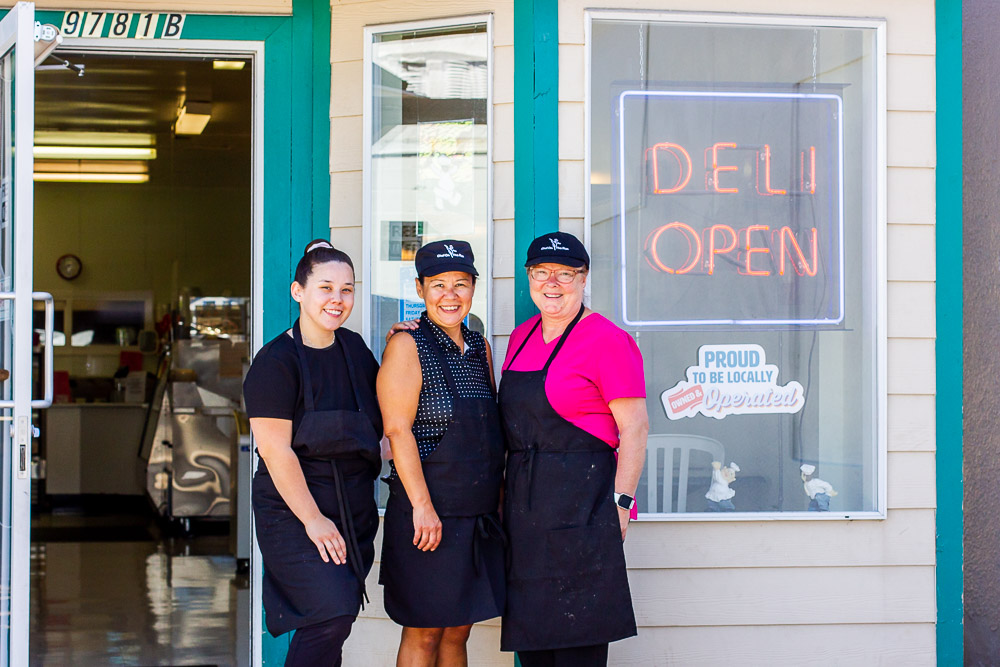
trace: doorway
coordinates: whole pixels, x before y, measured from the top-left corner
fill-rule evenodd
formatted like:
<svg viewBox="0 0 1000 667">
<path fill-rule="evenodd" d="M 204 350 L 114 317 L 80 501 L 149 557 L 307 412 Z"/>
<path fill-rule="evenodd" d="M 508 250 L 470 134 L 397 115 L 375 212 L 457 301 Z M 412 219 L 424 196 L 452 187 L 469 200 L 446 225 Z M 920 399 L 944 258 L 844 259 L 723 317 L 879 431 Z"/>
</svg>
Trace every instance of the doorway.
<svg viewBox="0 0 1000 667">
<path fill-rule="evenodd" d="M 36 77 L 34 286 L 56 297 L 54 360 L 56 404 L 40 415 L 43 435 L 33 452 L 30 656 L 33 664 L 140 662 L 248 664 L 250 647 L 249 498 L 250 452 L 240 399 L 242 376 L 249 361 L 255 268 L 253 239 L 259 227 L 255 149 L 258 117 L 253 53 L 206 49 L 196 52 L 75 48 L 69 43 Z"/>
</svg>

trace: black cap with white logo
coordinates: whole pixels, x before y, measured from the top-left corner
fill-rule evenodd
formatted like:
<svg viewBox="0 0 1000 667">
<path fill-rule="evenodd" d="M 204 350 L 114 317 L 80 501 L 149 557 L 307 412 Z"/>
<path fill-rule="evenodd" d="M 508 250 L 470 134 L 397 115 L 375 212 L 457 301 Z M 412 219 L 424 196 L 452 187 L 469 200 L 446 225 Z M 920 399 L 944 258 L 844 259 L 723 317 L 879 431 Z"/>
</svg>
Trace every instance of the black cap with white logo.
<svg viewBox="0 0 1000 667">
<path fill-rule="evenodd" d="M 585 267 L 589 268 L 590 258 L 586 249 L 577 237 L 569 233 L 556 231 L 540 236 L 532 241 L 528 248 L 525 266 L 528 267 L 543 263 L 554 263 L 576 268 Z"/>
<path fill-rule="evenodd" d="M 459 271 L 468 273 L 474 276 L 479 276 L 474 266 L 474 256 L 470 244 L 464 241 L 454 240 L 443 240 L 428 243 L 421 247 L 415 255 L 415 267 L 420 278 L 424 278 L 452 271 Z"/>
</svg>

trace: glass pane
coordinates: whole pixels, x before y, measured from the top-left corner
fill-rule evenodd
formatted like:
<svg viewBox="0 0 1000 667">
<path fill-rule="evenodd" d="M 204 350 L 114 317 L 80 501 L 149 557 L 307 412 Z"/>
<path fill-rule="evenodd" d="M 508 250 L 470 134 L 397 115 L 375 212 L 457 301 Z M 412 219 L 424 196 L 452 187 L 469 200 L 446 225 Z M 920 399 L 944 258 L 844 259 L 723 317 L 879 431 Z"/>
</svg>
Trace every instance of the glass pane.
<svg viewBox="0 0 1000 667">
<path fill-rule="evenodd" d="M 641 513 L 830 511 L 843 514 L 877 510 L 877 442 L 875 376 L 876 93 L 874 29 L 597 20 L 592 30 L 591 186 L 594 307 L 634 334 L 644 356 L 651 427 L 647 464 L 637 494 Z"/>
<path fill-rule="evenodd" d="M 372 90 L 371 165 L 372 311 L 371 348 L 380 356 L 386 330 L 396 321 L 418 317 L 423 308 L 413 284 L 416 274 L 413 264 L 414 253 L 424 242 L 452 238 L 470 241 L 481 276 L 486 277 L 488 256 L 487 141 L 488 42 L 485 23 L 456 27 L 377 34 L 372 45 Z M 472 328 L 484 333 L 487 321 L 487 288 L 477 290 L 468 324 Z"/>
</svg>

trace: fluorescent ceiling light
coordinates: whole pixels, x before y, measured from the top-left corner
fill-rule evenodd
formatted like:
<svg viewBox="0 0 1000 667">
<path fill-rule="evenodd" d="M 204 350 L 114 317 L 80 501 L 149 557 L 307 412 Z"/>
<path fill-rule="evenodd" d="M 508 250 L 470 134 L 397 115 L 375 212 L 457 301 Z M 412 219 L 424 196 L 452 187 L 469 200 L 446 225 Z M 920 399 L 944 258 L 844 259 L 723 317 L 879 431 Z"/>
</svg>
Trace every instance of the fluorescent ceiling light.
<svg viewBox="0 0 1000 667">
<path fill-rule="evenodd" d="M 58 173 L 36 172 L 33 177 L 35 182 L 62 182 L 91 183 L 108 183 L 131 184 L 145 183 L 149 181 L 149 174 L 96 173 Z"/>
<path fill-rule="evenodd" d="M 94 159 L 106 159 L 151 160 L 156 158 L 156 149 L 145 147 L 111 146 L 42 146 L 36 145 L 33 152 L 36 159 L 61 159 L 65 160 Z"/>
<path fill-rule="evenodd" d="M 201 134 L 207 125 L 211 118 L 211 102 L 197 102 L 187 101 L 179 108 L 177 120 L 175 126 L 175 134 L 196 135 Z"/>
<path fill-rule="evenodd" d="M 62 146 L 101 146 L 154 147 L 156 143 L 155 135 L 151 133 L 137 132 L 64 131 L 53 131 L 39 130 L 34 132 L 34 144 L 39 145 Z"/>
<path fill-rule="evenodd" d="M 247 62 L 241 60 L 213 60 L 213 69 L 218 70 L 243 70 Z"/>
<path fill-rule="evenodd" d="M 34 165 L 35 173 L 119 173 L 142 174 L 148 173 L 148 162 L 139 160 L 125 160 L 115 161 L 93 160 L 60 161 L 55 160 L 37 160 Z"/>
</svg>

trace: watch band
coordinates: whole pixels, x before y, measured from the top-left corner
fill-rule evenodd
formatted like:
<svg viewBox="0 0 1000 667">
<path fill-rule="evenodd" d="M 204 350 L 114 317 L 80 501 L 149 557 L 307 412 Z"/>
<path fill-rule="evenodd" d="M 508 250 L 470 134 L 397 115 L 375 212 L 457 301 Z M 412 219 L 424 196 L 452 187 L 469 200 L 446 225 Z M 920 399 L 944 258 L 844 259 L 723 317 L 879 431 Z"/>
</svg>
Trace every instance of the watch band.
<svg viewBox="0 0 1000 667">
<path fill-rule="evenodd" d="M 614 492 L 614 498 L 615 504 L 622 509 L 631 510 L 635 506 L 636 502 L 635 498 L 626 494 Z"/>
</svg>

